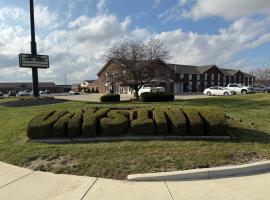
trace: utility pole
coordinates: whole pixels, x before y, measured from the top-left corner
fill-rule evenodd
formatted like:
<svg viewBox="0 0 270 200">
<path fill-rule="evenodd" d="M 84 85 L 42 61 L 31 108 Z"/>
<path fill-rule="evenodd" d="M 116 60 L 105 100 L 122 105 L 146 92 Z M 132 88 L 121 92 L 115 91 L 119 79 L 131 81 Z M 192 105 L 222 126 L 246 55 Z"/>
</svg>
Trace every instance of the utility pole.
<svg viewBox="0 0 270 200">
<path fill-rule="evenodd" d="M 37 50 L 35 36 L 35 28 L 34 11 L 34 4 L 33 0 L 30 0 L 30 15 L 31 33 L 31 54 L 34 56 L 38 55 L 37 54 Z M 34 97 L 38 97 L 39 96 L 38 85 L 38 68 L 32 68 L 32 83 L 33 95 Z"/>
</svg>

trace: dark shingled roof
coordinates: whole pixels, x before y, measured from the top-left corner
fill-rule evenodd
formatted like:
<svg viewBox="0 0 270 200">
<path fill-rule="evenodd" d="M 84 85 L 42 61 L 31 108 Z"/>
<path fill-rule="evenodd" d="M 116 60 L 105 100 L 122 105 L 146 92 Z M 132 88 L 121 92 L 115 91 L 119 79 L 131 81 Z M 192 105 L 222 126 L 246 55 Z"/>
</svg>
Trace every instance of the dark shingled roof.
<svg viewBox="0 0 270 200">
<path fill-rule="evenodd" d="M 95 83 L 97 81 L 95 80 L 85 80 L 85 82 L 90 83 Z"/>
<path fill-rule="evenodd" d="M 189 65 L 171 64 L 167 64 L 176 72 L 174 73 L 191 74 L 202 74 L 204 73 L 213 67 L 217 67 L 225 76 L 233 76 L 237 73 L 240 72 L 245 76 L 250 77 L 254 77 L 253 75 L 243 72 L 239 70 L 232 69 L 228 69 L 220 68 L 213 64 L 211 65 L 199 66 Z"/>
<path fill-rule="evenodd" d="M 175 72 L 176 73 L 193 74 L 202 74 L 211 68 L 215 66 L 215 65 L 196 66 L 192 65 L 187 65 L 173 64 L 169 64 L 169 65 Z"/>
<path fill-rule="evenodd" d="M 196 74 L 200 73 L 197 68 L 197 66 L 188 65 L 172 64 L 168 64 L 170 68 L 172 68 L 175 72 L 176 73 L 192 74 Z"/>
<path fill-rule="evenodd" d="M 220 68 L 220 72 L 221 71 L 227 76 L 233 76 L 241 70 L 228 69 Z"/>
<path fill-rule="evenodd" d="M 170 67 L 175 73 L 190 74 L 202 74 L 204 73 L 213 67 L 215 67 L 219 69 L 225 76 L 233 76 L 237 73 L 240 72 L 245 76 L 250 77 L 254 77 L 253 75 L 243 72 L 239 70 L 232 69 L 228 69 L 220 68 L 214 64 L 208 65 L 199 66 L 191 65 L 173 64 L 169 64 L 163 63 L 166 65 Z M 104 65 L 98 73 L 98 77 L 112 62 L 116 62 L 120 64 L 121 64 L 121 61 L 114 59 L 112 59 Z"/>
<path fill-rule="evenodd" d="M 99 76 L 103 73 L 104 69 L 105 71 L 106 69 L 111 63 L 122 64 L 124 63 L 124 61 L 120 59 L 117 59 L 113 58 L 109 60 L 100 70 L 97 74 Z M 159 59 L 155 59 L 157 60 L 145 61 L 141 61 L 139 62 L 148 64 L 155 63 L 160 63 L 165 66 L 166 66 L 168 65 L 161 60 Z"/>
</svg>

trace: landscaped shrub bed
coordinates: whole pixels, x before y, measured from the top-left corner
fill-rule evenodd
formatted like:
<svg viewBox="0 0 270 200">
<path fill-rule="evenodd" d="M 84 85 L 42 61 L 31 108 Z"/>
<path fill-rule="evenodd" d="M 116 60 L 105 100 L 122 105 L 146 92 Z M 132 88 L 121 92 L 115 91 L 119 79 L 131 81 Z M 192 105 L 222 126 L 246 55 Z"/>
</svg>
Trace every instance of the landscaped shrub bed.
<svg viewBox="0 0 270 200">
<path fill-rule="evenodd" d="M 103 102 L 120 102 L 120 95 L 118 94 L 111 93 L 104 95 L 100 97 L 100 101 Z"/>
<path fill-rule="evenodd" d="M 155 102 L 170 101 L 174 101 L 174 94 L 170 92 L 158 92 L 154 93 L 150 92 L 146 92 L 142 93 L 140 97 L 142 102 Z"/>
<path fill-rule="evenodd" d="M 151 136 L 160 135 L 164 136 L 168 135 L 177 136 L 227 136 L 227 123 L 225 114 L 222 110 L 210 109 L 201 109 L 173 107 L 169 108 L 165 107 L 158 107 L 156 108 L 136 108 L 132 109 L 124 108 L 90 108 L 68 111 L 51 111 L 40 114 L 31 120 L 28 125 L 27 132 L 28 137 L 35 139 L 68 137 L 66 138 L 112 136 Z"/>
</svg>

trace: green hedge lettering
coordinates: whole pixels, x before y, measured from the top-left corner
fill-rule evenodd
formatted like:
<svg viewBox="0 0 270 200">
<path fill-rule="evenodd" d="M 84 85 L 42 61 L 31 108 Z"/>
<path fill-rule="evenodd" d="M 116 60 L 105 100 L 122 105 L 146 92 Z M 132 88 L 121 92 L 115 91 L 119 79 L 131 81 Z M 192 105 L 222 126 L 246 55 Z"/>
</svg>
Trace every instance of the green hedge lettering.
<svg viewBox="0 0 270 200">
<path fill-rule="evenodd" d="M 100 128 L 99 121 L 101 118 L 105 117 L 107 113 L 110 109 L 111 108 L 101 108 L 96 110 L 92 109 L 89 109 L 85 110 L 82 130 L 82 136 L 85 137 L 96 137 L 98 134 Z"/>
<path fill-rule="evenodd" d="M 82 110 L 78 110 L 76 111 L 75 111 L 73 116 L 70 120 L 68 124 L 68 129 L 67 136 L 72 138 L 75 137 L 79 137 L 81 134 L 82 125 L 83 119 L 83 115 Z"/>
<path fill-rule="evenodd" d="M 194 136 L 223 136 L 228 135 L 227 132 L 228 126 L 226 116 L 222 110 L 214 109 L 207 109 L 181 108 L 176 106 L 174 107 L 140 108 L 136 108 L 132 109 L 128 108 L 91 108 L 69 111 L 51 111 L 42 113 L 34 118 L 28 123 L 27 134 L 29 138 L 37 139 L 65 137 L 73 138 L 76 137 L 89 137 L 112 136 L 127 135 L 144 136 L 148 135 L 150 136 L 159 135 L 164 136 L 168 135 L 181 136 L 187 135 Z"/>
<path fill-rule="evenodd" d="M 199 114 L 197 109 L 187 108 L 183 110 L 187 117 L 188 125 L 188 133 L 191 135 L 198 136 L 202 136 L 206 134 L 204 132 L 205 128 L 202 119 Z"/>
<path fill-rule="evenodd" d="M 169 109 L 165 109 L 165 113 L 168 119 L 168 123 L 169 129 L 171 135 L 187 135 L 187 120 L 182 110 L 178 108 L 167 108 Z"/>
<path fill-rule="evenodd" d="M 41 139 L 46 138 L 52 137 L 53 133 L 53 126 L 56 121 L 65 114 L 68 112 L 66 111 L 49 111 L 51 112 L 47 112 L 39 116 L 32 119 L 29 123 L 27 129 L 27 134 L 29 138 Z"/>
<path fill-rule="evenodd" d="M 113 136 L 122 135 L 126 133 L 127 132 L 129 120 L 128 121 L 129 116 L 124 115 L 124 114 L 117 110 L 111 110 L 107 115 L 107 117 L 100 120 L 101 134 L 103 136 Z"/>
<path fill-rule="evenodd" d="M 145 108 L 139 108 L 141 109 L 136 109 L 135 111 L 137 118 L 131 122 L 131 134 L 134 135 L 155 135 L 154 120 L 150 118 L 149 119 L 150 110 Z"/>
<path fill-rule="evenodd" d="M 53 136 L 56 137 L 66 137 L 67 135 L 67 131 L 68 125 L 71 119 L 74 115 L 75 114 L 71 112 L 69 113 L 68 113 L 63 116 L 54 124 L 53 129 Z"/>
<path fill-rule="evenodd" d="M 222 136 L 227 135 L 228 123 L 227 125 L 226 117 L 223 111 L 222 110 L 212 109 L 209 110 L 203 109 L 201 111 L 200 109 L 200 114 L 204 122 L 205 126 L 205 133 L 206 133 L 211 136 Z"/>
<path fill-rule="evenodd" d="M 153 111 L 153 117 L 155 121 L 156 129 L 157 136 L 158 135 L 167 135 L 168 133 L 168 125 L 165 113 L 165 110 L 161 108 L 158 108 Z"/>
</svg>

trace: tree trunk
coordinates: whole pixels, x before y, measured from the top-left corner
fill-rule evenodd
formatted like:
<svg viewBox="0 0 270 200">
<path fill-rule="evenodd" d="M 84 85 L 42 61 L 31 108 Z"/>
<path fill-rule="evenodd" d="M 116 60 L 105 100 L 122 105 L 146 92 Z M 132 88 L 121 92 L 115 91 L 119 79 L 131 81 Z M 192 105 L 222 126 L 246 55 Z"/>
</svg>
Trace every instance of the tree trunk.
<svg viewBox="0 0 270 200">
<path fill-rule="evenodd" d="M 137 89 L 135 89 L 135 96 L 136 100 L 139 100 L 139 93 L 138 95 L 139 90 Z"/>
</svg>

